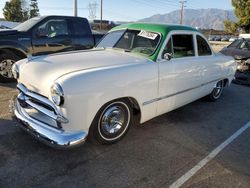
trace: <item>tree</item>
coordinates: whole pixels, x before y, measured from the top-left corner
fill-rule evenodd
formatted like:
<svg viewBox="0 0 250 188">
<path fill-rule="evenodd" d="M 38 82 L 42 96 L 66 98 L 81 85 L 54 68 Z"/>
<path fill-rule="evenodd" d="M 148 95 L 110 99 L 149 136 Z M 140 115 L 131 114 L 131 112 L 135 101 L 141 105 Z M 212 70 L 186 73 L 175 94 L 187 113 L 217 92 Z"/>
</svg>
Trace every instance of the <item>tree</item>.
<svg viewBox="0 0 250 188">
<path fill-rule="evenodd" d="M 245 30 L 245 32 L 250 32 L 250 0 L 232 0 L 232 4 L 235 9 L 235 14 L 239 20 L 238 20 L 237 24 L 240 25 L 238 26 Z"/>
<path fill-rule="evenodd" d="M 21 0 L 22 10 L 23 17 L 23 21 L 25 21 L 29 19 L 29 9 L 27 8 L 27 4 L 26 0 Z"/>
<path fill-rule="evenodd" d="M 237 23 L 234 22 L 229 20 L 225 20 L 224 23 L 225 29 L 227 33 L 236 33 L 238 28 L 238 27 Z"/>
<path fill-rule="evenodd" d="M 38 4 L 37 0 L 31 0 L 30 2 L 30 6 L 29 17 L 32 18 L 34 17 L 39 16 L 39 11 Z"/>
<path fill-rule="evenodd" d="M 22 1 L 20 0 L 10 0 L 8 3 L 8 0 L 5 4 L 5 7 L 3 9 L 3 14 L 6 20 L 8 21 L 19 22 L 23 22 L 25 20 L 22 7 Z"/>
</svg>

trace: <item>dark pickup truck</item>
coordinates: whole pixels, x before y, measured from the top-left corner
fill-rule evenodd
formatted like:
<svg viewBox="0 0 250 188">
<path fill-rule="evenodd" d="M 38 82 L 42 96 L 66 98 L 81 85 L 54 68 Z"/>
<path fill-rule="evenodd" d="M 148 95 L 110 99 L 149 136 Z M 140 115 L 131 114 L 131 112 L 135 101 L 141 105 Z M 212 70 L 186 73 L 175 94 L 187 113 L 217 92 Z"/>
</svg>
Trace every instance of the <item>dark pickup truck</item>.
<svg viewBox="0 0 250 188">
<path fill-rule="evenodd" d="M 0 30 L 0 82 L 10 82 L 14 80 L 11 69 L 13 64 L 17 61 L 21 59 L 25 58 L 29 55 L 35 56 L 36 55 L 41 55 L 65 51 L 81 50 L 93 48 L 98 41 L 102 38 L 103 34 L 93 34 L 90 27 L 89 23 L 87 19 L 78 17 L 62 16 L 42 16 L 33 18 L 19 25 L 12 30 Z"/>
</svg>

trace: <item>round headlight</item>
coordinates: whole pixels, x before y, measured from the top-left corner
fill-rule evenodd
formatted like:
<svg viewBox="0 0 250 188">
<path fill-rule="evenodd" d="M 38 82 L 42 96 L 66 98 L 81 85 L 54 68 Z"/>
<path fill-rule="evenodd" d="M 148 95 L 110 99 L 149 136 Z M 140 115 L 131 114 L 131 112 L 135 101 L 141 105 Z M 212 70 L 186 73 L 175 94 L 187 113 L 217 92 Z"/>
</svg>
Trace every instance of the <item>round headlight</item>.
<svg viewBox="0 0 250 188">
<path fill-rule="evenodd" d="M 64 95 L 62 87 L 57 83 L 55 83 L 51 88 L 50 93 L 51 91 L 50 97 L 51 95 L 51 100 L 58 106 L 62 105 L 64 102 Z"/>
<path fill-rule="evenodd" d="M 17 65 L 15 63 L 12 67 L 12 73 L 14 78 L 17 79 L 19 78 L 19 69 Z"/>
</svg>

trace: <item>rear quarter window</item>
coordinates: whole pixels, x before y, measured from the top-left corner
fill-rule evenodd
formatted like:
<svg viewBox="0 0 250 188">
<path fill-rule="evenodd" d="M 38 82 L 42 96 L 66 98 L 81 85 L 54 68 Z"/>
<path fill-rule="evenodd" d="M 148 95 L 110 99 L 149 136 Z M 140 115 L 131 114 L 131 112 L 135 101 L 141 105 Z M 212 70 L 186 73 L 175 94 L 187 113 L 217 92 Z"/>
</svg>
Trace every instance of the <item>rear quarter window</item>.
<svg viewBox="0 0 250 188">
<path fill-rule="evenodd" d="M 72 22 L 73 35 L 78 36 L 91 35 L 91 31 L 88 21 L 84 19 L 73 19 Z"/>
<path fill-rule="evenodd" d="M 197 39 L 198 55 L 201 56 L 213 55 L 212 54 L 212 52 L 206 40 L 202 37 L 198 35 L 197 35 L 196 39 L 197 37 Z"/>
</svg>

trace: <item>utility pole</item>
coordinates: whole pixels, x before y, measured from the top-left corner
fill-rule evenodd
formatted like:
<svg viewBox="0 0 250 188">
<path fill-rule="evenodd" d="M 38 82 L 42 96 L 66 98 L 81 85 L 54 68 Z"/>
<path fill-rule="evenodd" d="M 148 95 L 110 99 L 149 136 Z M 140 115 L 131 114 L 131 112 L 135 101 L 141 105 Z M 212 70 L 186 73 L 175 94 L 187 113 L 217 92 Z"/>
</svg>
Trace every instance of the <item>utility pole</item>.
<svg viewBox="0 0 250 188">
<path fill-rule="evenodd" d="M 102 30 L 102 26 L 103 14 L 103 0 L 101 0 L 101 14 L 100 27 L 100 32 Z"/>
<path fill-rule="evenodd" d="M 229 12 L 227 10 L 225 14 L 226 20 L 229 20 Z"/>
<path fill-rule="evenodd" d="M 181 2 L 181 9 L 180 22 L 181 26 L 183 23 L 183 19 L 184 7 L 187 7 L 183 4 L 187 3 L 187 1 L 179 1 L 180 4 Z"/>
<path fill-rule="evenodd" d="M 77 0 L 73 0 L 74 8 L 74 16 L 77 16 L 78 15 L 77 12 L 78 11 L 77 6 Z"/>
</svg>

